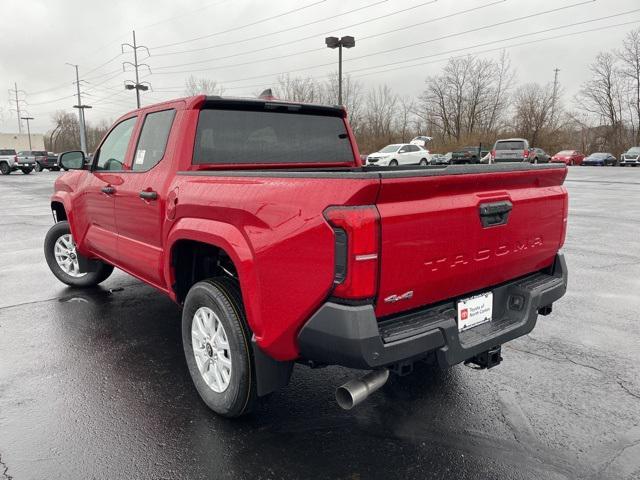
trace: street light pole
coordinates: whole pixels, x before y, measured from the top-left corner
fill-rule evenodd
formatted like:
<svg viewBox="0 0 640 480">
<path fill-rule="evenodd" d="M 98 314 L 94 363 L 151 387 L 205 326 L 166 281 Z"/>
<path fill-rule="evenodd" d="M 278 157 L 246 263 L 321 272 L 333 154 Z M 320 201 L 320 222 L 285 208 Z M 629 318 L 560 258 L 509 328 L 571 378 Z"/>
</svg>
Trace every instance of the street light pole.
<svg viewBox="0 0 640 480">
<path fill-rule="evenodd" d="M 355 46 L 355 38 L 352 36 L 344 36 L 339 39 L 336 37 L 325 37 L 325 43 L 327 47 L 333 49 L 338 48 L 339 55 L 338 70 L 338 104 L 342 106 L 342 48 L 351 48 Z"/>
<path fill-rule="evenodd" d="M 34 119 L 34 117 L 19 117 L 22 119 L 26 121 L 27 125 L 28 136 L 29 144 L 29 149 L 31 152 L 32 148 L 32 145 L 30 133 L 30 126 L 29 121 Z"/>
</svg>

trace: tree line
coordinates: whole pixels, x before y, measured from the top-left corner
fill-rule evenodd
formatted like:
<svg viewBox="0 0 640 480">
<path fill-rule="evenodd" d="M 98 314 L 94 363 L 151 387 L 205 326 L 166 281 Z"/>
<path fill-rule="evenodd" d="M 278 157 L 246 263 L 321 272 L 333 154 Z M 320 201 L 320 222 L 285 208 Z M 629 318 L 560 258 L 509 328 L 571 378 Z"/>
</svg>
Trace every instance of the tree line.
<svg viewBox="0 0 640 480">
<path fill-rule="evenodd" d="M 361 152 L 370 153 L 390 143 L 407 142 L 419 134 L 434 137 L 429 149 L 443 153 L 467 145 L 492 146 L 497 138 L 520 137 L 528 139 L 530 144 L 551 153 L 564 149 L 577 149 L 584 152 L 607 151 L 617 156 L 632 145 L 640 145 L 640 28 L 627 33 L 619 48 L 598 53 L 589 67 L 589 75 L 575 96 L 567 100 L 561 83 L 553 79 L 543 84 L 533 82 L 519 83 L 508 55 L 504 52 L 493 60 L 472 55 L 450 58 L 439 73 L 426 77 L 422 93 L 415 98 L 398 94 L 387 85 L 366 88 L 360 81 L 348 75 L 343 78 L 342 97 Z M 323 80 L 300 76 L 281 75 L 272 91 L 277 98 L 293 101 L 334 104 L 338 95 L 338 77 L 334 74 Z M 79 142 L 77 116 L 61 111 L 54 115 L 55 128 L 45 136 L 46 149 L 56 151 L 77 148 Z M 225 93 L 224 86 L 213 80 L 191 76 L 185 82 L 185 95 L 207 94 L 220 95 Z M 88 125 L 87 138 L 88 147 L 91 152 L 109 127 L 105 121 L 95 125 Z"/>
</svg>

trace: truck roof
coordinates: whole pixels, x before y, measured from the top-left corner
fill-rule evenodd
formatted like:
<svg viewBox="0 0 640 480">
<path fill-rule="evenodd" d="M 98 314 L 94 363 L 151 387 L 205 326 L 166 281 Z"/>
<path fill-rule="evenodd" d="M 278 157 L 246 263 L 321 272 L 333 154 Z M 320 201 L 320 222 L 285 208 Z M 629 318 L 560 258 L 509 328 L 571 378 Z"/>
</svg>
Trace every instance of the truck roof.
<svg viewBox="0 0 640 480">
<path fill-rule="evenodd" d="M 269 110 L 278 110 L 283 109 L 294 110 L 298 110 L 302 112 L 340 116 L 346 116 L 346 111 L 343 106 L 335 105 L 328 105 L 311 103 L 295 102 L 273 98 L 257 98 L 233 97 L 199 95 L 195 96 L 177 98 L 147 105 L 138 109 L 129 111 L 122 116 L 128 115 L 134 112 L 157 108 L 159 106 L 171 104 L 178 102 L 185 102 L 187 109 L 200 109 L 206 107 L 212 107 L 238 109 L 246 108 L 251 109 L 263 108 Z"/>
</svg>

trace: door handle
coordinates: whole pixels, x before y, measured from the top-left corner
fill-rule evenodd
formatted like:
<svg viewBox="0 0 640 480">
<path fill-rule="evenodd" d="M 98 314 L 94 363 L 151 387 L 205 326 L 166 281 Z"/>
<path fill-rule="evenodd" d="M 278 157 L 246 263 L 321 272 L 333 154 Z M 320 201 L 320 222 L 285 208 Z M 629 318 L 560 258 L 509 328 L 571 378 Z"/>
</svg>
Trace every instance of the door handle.
<svg viewBox="0 0 640 480">
<path fill-rule="evenodd" d="M 159 197 L 158 196 L 157 192 L 153 191 L 142 191 L 139 193 L 139 197 L 145 200 L 155 200 Z"/>
<path fill-rule="evenodd" d="M 486 203 L 480 204 L 479 211 L 480 218 L 482 225 L 484 228 L 506 224 L 510 213 L 513 207 L 512 203 L 507 200 L 490 203 Z"/>
<path fill-rule="evenodd" d="M 101 189 L 101 191 L 104 193 L 108 195 L 114 194 L 116 190 L 114 187 L 110 186 L 106 186 Z"/>
</svg>

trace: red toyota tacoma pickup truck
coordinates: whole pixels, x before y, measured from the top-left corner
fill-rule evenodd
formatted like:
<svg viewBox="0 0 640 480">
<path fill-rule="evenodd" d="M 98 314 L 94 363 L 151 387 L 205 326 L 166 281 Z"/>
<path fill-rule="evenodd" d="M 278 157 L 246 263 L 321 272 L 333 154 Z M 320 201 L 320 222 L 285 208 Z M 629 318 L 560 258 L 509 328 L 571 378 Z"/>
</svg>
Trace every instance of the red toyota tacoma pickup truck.
<svg viewBox="0 0 640 480">
<path fill-rule="evenodd" d="M 106 279 L 115 266 L 154 287 L 182 306 L 182 334 L 186 363 L 198 392 L 207 405 L 222 416 L 237 416 L 249 411 L 258 399 L 287 384 L 295 361 L 311 366 L 340 365 L 371 372 L 340 387 L 335 395 L 341 407 L 350 408 L 385 383 L 390 373 L 407 374 L 416 361 L 432 361 L 445 368 L 465 361 L 489 368 L 501 362 L 500 345 L 533 330 L 539 314 L 550 314 L 553 303 L 566 292 L 567 268 L 561 252 L 567 225 L 566 166 L 514 164 L 393 167 L 363 167 L 344 108 L 283 102 L 272 99 L 233 99 L 199 96 L 142 108 L 121 117 L 102 140 L 89 165 L 82 152 L 62 153 L 59 164 L 71 170 L 57 179 L 51 203 L 55 223 L 45 238 L 45 257 L 56 278 L 75 287 L 90 287 Z"/>
</svg>

